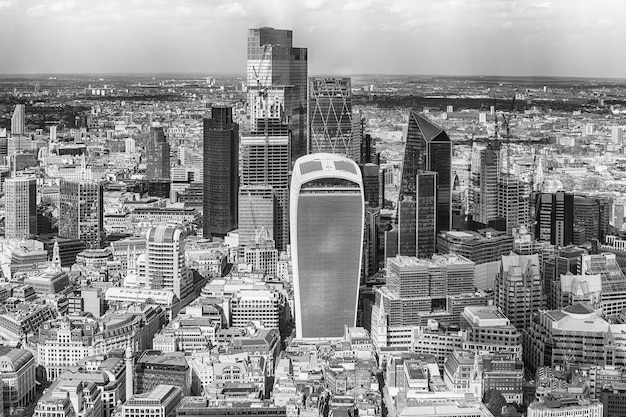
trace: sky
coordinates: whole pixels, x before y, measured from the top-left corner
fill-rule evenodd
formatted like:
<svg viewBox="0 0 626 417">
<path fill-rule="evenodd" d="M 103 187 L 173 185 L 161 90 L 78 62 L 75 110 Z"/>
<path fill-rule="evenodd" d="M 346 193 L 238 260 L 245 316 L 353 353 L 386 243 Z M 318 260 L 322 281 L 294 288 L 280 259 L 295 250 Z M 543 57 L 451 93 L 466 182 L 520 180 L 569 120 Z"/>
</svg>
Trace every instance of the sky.
<svg viewBox="0 0 626 417">
<path fill-rule="evenodd" d="M 626 2 L 619 0 L 260 0 L 0 0 L 0 74 L 31 73 L 175 73 L 245 73 L 247 29 L 264 26 L 293 30 L 294 46 L 309 48 L 309 74 L 349 75 L 364 74 L 578 76 L 583 77 L 626 77 Z"/>
</svg>

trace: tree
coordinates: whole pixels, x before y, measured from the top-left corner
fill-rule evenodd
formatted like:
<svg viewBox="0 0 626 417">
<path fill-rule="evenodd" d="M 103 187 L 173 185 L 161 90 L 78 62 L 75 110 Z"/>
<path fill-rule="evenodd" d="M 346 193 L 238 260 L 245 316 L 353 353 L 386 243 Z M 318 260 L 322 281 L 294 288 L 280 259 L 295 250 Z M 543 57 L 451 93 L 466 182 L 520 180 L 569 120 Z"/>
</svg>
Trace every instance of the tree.
<svg viewBox="0 0 626 417">
<path fill-rule="evenodd" d="M 502 411 L 503 406 L 507 405 L 507 401 L 499 390 L 495 389 L 490 389 L 485 392 L 483 398 L 483 402 L 492 414 L 496 417 L 501 417 Z"/>
</svg>

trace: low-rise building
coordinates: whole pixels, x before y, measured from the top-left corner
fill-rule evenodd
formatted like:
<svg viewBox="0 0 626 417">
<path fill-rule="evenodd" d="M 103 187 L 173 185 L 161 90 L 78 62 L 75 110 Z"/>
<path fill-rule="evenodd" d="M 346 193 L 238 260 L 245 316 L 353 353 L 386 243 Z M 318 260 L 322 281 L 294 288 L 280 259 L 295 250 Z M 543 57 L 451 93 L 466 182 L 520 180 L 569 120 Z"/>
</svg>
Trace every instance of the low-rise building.
<svg viewBox="0 0 626 417">
<path fill-rule="evenodd" d="M 176 416 L 176 409 L 183 396 L 183 390 L 181 386 L 160 384 L 156 386 L 148 392 L 136 394 L 125 402 L 122 407 L 122 417 L 172 417 Z"/>
</svg>

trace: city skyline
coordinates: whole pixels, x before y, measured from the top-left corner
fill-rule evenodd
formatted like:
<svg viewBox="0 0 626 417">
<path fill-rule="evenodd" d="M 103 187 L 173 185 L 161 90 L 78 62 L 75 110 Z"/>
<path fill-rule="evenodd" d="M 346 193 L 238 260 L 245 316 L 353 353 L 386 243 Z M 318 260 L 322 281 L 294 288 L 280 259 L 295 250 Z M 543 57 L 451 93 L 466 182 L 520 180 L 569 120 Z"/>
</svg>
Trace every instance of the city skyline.
<svg viewBox="0 0 626 417">
<path fill-rule="evenodd" d="M 486 1 L 478 3 L 452 0 L 415 2 L 363 1 L 334 2 L 321 0 L 301 2 L 274 1 L 270 4 L 250 1 L 232 2 L 217 1 L 201 2 L 190 0 L 172 5 L 167 2 L 86 2 L 64 1 L 48 2 L 1 0 L 0 15 L 6 23 L 0 29 L 0 54 L 13 57 L 0 62 L 0 74 L 41 73 L 194 73 L 240 73 L 245 64 L 246 38 L 240 34 L 249 28 L 267 26 L 295 31 L 294 44 L 310 49 L 310 74 L 402 74 L 612 77 L 621 77 L 626 66 L 626 57 L 616 53 L 626 30 L 618 25 L 625 12 L 618 1 L 596 3 L 561 0 L 531 3 L 515 1 Z"/>
</svg>

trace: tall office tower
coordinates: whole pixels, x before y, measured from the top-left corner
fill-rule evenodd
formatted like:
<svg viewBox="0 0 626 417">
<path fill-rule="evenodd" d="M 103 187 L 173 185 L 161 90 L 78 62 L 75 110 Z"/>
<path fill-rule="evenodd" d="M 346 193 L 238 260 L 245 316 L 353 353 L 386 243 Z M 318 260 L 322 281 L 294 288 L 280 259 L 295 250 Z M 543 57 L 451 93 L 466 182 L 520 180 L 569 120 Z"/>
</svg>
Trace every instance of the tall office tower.
<svg viewBox="0 0 626 417">
<path fill-rule="evenodd" d="M 573 241 L 573 226 L 574 218 L 573 214 L 574 204 L 574 199 L 573 195 L 560 191 L 555 193 L 533 193 L 531 196 L 531 202 L 534 208 L 534 219 L 535 229 L 534 233 L 537 240 L 548 241 L 552 244 L 558 246 L 565 246 L 570 245 Z"/>
<path fill-rule="evenodd" d="M 329 78 L 315 77 L 309 79 L 309 153 L 317 153 L 321 152 L 341 154 L 345 156 L 350 155 L 352 143 L 352 106 L 351 83 L 350 78 Z"/>
<path fill-rule="evenodd" d="M 380 164 L 376 157 L 376 146 L 374 138 L 369 134 L 364 134 L 363 139 L 360 145 L 360 154 L 358 162 L 362 164 L 371 163 Z"/>
<path fill-rule="evenodd" d="M 360 166 L 362 174 L 364 190 L 364 195 L 366 203 L 371 206 L 378 206 L 379 202 L 380 183 L 379 166 L 371 163 L 367 163 Z"/>
<path fill-rule="evenodd" d="M 58 141 L 57 134 L 57 126 L 55 125 L 51 125 L 50 128 L 50 142 L 53 143 L 57 142 Z"/>
<path fill-rule="evenodd" d="M 497 217 L 505 220 L 507 233 L 511 233 L 513 228 L 518 228 L 522 226 L 527 226 L 529 222 L 529 205 L 530 185 L 526 182 L 522 181 L 516 176 L 508 174 L 501 174 L 497 186 Z"/>
<path fill-rule="evenodd" d="M 239 246 L 245 246 L 253 244 L 256 236 L 259 231 L 264 230 L 268 233 L 268 238 L 273 240 L 274 230 L 274 196 L 272 187 L 263 185 L 246 185 L 239 188 L 238 209 Z"/>
<path fill-rule="evenodd" d="M 237 228 L 237 215 L 239 156 L 239 125 L 232 120 L 232 108 L 228 106 L 216 106 L 211 109 L 212 117 L 204 120 L 204 147 L 203 154 L 204 158 L 203 177 L 203 232 L 205 237 L 214 236 L 222 237 L 232 230 Z"/>
<path fill-rule="evenodd" d="M 490 143 L 487 148 L 480 151 L 480 166 L 475 177 L 475 183 L 473 200 L 475 215 L 473 219 L 478 222 L 486 225 L 498 217 L 497 209 L 498 185 L 498 181 L 500 174 L 500 146 L 498 142 L 494 144 Z"/>
<path fill-rule="evenodd" d="M 381 241 L 379 233 L 380 233 L 380 218 L 381 216 L 379 207 L 367 207 L 365 217 L 364 245 L 363 264 L 363 271 L 362 278 L 364 279 L 378 272 L 381 266 L 380 251 L 380 245 Z"/>
<path fill-rule="evenodd" d="M 12 136 L 20 136 L 26 134 L 25 119 L 25 104 L 16 104 L 11 120 L 11 132 Z"/>
<path fill-rule="evenodd" d="M 37 234 L 37 194 L 36 179 L 33 177 L 16 177 L 6 179 L 5 184 L 5 234 L 6 238 L 28 239 L 33 235 Z"/>
<path fill-rule="evenodd" d="M 436 247 L 436 226 L 437 206 L 436 202 L 437 188 L 437 173 L 432 171 L 421 171 L 417 173 L 416 202 L 416 250 L 418 258 L 429 258 L 435 253 Z"/>
<path fill-rule="evenodd" d="M 495 304 L 519 331 L 529 328 L 534 313 L 545 308 L 545 298 L 543 292 L 543 284 L 541 278 L 538 254 L 528 256 L 520 255 L 502 256 L 500 271 L 496 279 L 494 298 Z"/>
<path fill-rule="evenodd" d="M 242 154 L 241 186 L 257 186 L 270 187 L 274 198 L 273 211 L 273 236 L 276 243 L 276 248 L 280 251 L 286 250 L 289 240 L 289 170 L 290 166 L 289 149 L 289 140 L 285 127 L 283 131 L 275 128 L 276 136 L 242 136 L 241 140 Z"/>
<path fill-rule="evenodd" d="M 433 171 L 437 173 L 436 211 L 437 213 L 435 227 L 436 233 L 450 229 L 451 221 L 451 143 L 449 137 L 443 130 L 415 111 L 410 111 L 409 119 L 398 201 L 398 250 L 400 255 L 413 256 L 417 254 L 416 228 L 417 224 L 416 197 L 418 171 Z"/>
<path fill-rule="evenodd" d="M 104 238 L 103 221 L 103 189 L 101 183 L 94 181 L 74 181 L 61 179 L 59 195 L 60 203 L 59 236 L 74 239 L 78 239 L 84 242 L 87 249 L 97 249 L 101 248 Z"/>
<path fill-rule="evenodd" d="M 291 246 L 294 282 L 296 321 L 296 334 L 298 338 L 317 338 L 342 336 L 345 326 L 354 326 L 356 322 L 358 292 L 363 248 L 364 202 L 361 174 L 355 162 L 344 157 L 331 154 L 311 154 L 298 159 L 294 167 L 290 196 Z"/>
<path fill-rule="evenodd" d="M 474 281 L 476 266 L 474 262 L 460 255 L 450 254 L 436 254 L 431 258 L 434 263 L 442 267 L 447 287 L 447 295 L 454 295 L 475 292 Z"/>
<path fill-rule="evenodd" d="M 170 145 L 167 143 L 165 133 L 163 127 L 151 127 L 150 132 L 150 138 L 146 145 L 147 168 L 146 173 L 146 177 L 149 181 L 154 180 L 170 180 Z"/>
<path fill-rule="evenodd" d="M 143 281 L 147 283 L 150 288 L 159 290 L 164 289 L 172 290 L 185 306 L 189 300 L 184 300 L 193 292 L 193 280 L 191 272 L 186 266 L 184 244 L 185 235 L 182 227 L 160 225 L 149 229 L 146 235 L 146 248 L 145 277 Z"/>
<path fill-rule="evenodd" d="M 249 29 L 248 34 L 247 67 L 248 104 L 251 124 L 256 127 L 256 131 L 263 132 L 264 127 L 259 125 L 260 121 L 271 119 L 280 123 L 288 125 L 290 138 L 289 149 L 292 165 L 298 157 L 307 154 L 307 121 L 308 53 L 306 48 L 293 48 L 292 30 L 279 30 L 267 27 L 257 29 Z"/>
</svg>

